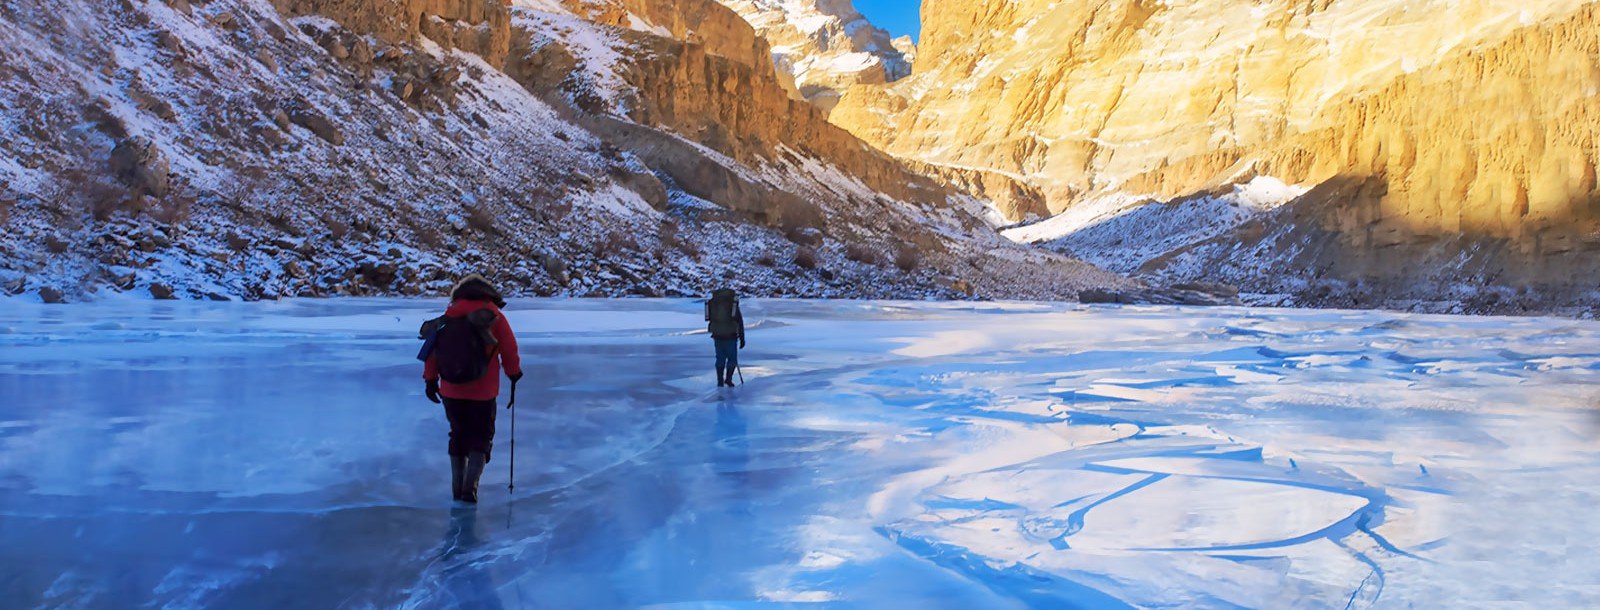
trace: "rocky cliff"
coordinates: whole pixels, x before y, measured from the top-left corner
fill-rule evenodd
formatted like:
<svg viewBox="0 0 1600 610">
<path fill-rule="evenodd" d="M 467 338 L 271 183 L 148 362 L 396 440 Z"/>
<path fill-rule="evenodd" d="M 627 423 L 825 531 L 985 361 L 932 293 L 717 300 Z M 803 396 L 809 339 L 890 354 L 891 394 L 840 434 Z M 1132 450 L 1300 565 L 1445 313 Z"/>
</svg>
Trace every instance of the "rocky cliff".
<svg viewBox="0 0 1600 610">
<path fill-rule="evenodd" d="M 915 54 L 915 45 L 908 36 L 893 38 L 885 31 L 875 26 L 856 10 L 851 0 L 718 0 L 748 21 L 771 46 L 772 58 L 781 71 L 792 78 L 801 95 L 826 113 L 834 107 L 845 90 L 856 84 L 884 84 L 910 75 Z"/>
<path fill-rule="evenodd" d="M 977 0 L 926 4 L 917 74 L 889 86 L 852 88 L 830 118 L 892 154 L 965 171 L 1015 176 L 1041 190 L 1043 209 L 1011 205 L 1013 217 L 1071 212 L 1055 229 L 1019 232 L 1036 239 L 1059 238 L 1080 249 L 1118 241 L 1072 237 L 1079 228 L 1100 227 L 1154 202 L 1170 214 L 1199 200 L 1223 202 L 1229 190 L 1261 176 L 1296 187 L 1293 196 L 1206 235 L 1204 243 L 1141 257 L 1133 271 L 1203 275 L 1229 266 L 1229 278 L 1259 290 L 1318 294 L 1343 293 L 1351 299 L 1457 298 L 1454 286 L 1486 285 L 1590 300 L 1574 274 L 1593 274 L 1600 249 L 1600 196 L 1595 178 L 1600 126 L 1600 4 L 1590 0 L 1551 0 L 1533 3 L 1496 0 L 1325 0 L 1317 2 L 1219 0 L 1173 3 L 1139 0 Z"/>
<path fill-rule="evenodd" d="M 0 290 L 46 301 L 76 300 L 120 292 L 164 298 L 250 299 L 313 295 L 436 294 L 463 272 L 484 271 L 517 294 L 614 295 L 696 294 L 725 283 L 751 294 L 831 296 L 1071 296 L 1080 289 L 1128 282 L 1063 256 L 1012 246 L 985 224 L 981 200 L 926 178 L 827 122 L 819 109 L 790 96 L 763 40 L 736 14 L 713 1 L 636 0 L 95 0 L 63 4 L 24 0 L 0 4 L 0 235 Z"/>
<path fill-rule="evenodd" d="M 620 52 L 614 65 L 580 72 L 577 79 L 605 78 L 606 71 L 627 84 L 615 110 L 637 124 L 663 128 L 746 164 L 761 165 L 793 152 L 828 161 L 878 193 L 902 200 L 937 202 L 952 194 L 949 190 L 827 121 L 823 111 L 789 96 L 776 73 L 765 38 L 736 15 L 711 0 L 622 0 L 585 0 L 589 10 L 604 3 L 624 8 L 630 19 L 641 20 L 638 28 L 618 31 Z M 663 37 L 645 15 L 685 12 L 699 16 L 690 27 L 658 28 L 675 33 Z M 537 76 L 513 66 L 513 73 L 522 74 L 533 90 L 555 86 L 570 76 L 560 73 Z M 532 15 L 518 26 L 529 40 L 554 25 Z M 535 64 L 547 63 L 546 59 L 524 59 Z M 541 50 L 574 48 L 567 44 Z M 604 109 L 603 104 L 588 108 L 592 111 Z"/>
</svg>

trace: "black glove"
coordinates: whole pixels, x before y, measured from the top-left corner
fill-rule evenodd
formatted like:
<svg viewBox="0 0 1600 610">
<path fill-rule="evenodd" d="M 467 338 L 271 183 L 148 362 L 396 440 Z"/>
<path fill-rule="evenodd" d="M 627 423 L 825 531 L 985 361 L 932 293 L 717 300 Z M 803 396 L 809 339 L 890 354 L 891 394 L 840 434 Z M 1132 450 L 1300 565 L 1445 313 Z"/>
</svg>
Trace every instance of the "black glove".
<svg viewBox="0 0 1600 610">
<path fill-rule="evenodd" d="M 739 338 L 739 347 L 740 349 L 744 349 L 746 344 L 745 339 L 742 335 Z"/>
<path fill-rule="evenodd" d="M 440 403 L 441 401 L 439 394 L 439 384 L 437 380 L 426 380 L 425 395 L 430 401 L 436 404 Z"/>
<path fill-rule="evenodd" d="M 508 373 L 507 376 L 512 382 L 513 384 L 519 381 L 524 375 L 522 371 L 518 371 L 515 373 Z"/>
</svg>

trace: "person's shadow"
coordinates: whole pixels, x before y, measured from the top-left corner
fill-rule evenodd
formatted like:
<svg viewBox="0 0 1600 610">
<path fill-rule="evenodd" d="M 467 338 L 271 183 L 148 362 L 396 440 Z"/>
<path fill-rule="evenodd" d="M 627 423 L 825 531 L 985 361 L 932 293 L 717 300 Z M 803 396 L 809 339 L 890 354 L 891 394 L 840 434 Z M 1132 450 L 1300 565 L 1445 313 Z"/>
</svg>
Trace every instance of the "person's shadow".
<svg viewBox="0 0 1600 610">
<path fill-rule="evenodd" d="M 451 509 L 450 522 L 443 541 L 443 550 L 439 560 L 444 565 L 440 576 L 452 602 L 450 607 L 495 610 L 504 608 L 489 572 L 479 564 L 480 558 L 476 552 L 483 544 L 479 534 L 478 513 L 476 507 L 456 507 Z"/>
<path fill-rule="evenodd" d="M 742 484 L 748 475 L 750 453 L 747 422 L 733 400 L 726 400 L 718 403 L 716 420 L 713 427 L 712 463 L 716 472 L 736 485 Z"/>
</svg>

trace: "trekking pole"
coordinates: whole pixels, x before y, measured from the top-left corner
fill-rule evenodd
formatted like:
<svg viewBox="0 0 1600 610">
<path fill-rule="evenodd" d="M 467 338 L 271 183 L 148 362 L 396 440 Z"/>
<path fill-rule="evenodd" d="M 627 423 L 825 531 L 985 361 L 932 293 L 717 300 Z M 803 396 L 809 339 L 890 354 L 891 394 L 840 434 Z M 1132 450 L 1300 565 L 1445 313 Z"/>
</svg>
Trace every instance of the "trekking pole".
<svg viewBox="0 0 1600 610">
<path fill-rule="evenodd" d="M 511 386 L 510 399 L 506 408 L 511 411 L 510 458 L 510 473 L 508 481 L 508 494 L 514 491 L 515 455 L 515 442 L 516 436 L 515 429 L 516 418 L 514 409 L 517 381 L 513 380 Z"/>
<path fill-rule="evenodd" d="M 740 385 L 743 385 L 744 381 L 742 374 L 742 365 L 736 363 L 735 367 L 740 381 Z"/>
</svg>

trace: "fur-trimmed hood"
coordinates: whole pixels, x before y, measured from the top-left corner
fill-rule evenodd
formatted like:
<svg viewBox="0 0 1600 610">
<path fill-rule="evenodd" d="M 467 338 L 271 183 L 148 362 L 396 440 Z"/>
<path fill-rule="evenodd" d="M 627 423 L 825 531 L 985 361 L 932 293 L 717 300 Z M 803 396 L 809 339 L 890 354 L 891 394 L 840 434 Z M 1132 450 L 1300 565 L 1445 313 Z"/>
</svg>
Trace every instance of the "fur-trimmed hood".
<svg viewBox="0 0 1600 610">
<path fill-rule="evenodd" d="M 465 300 L 474 300 L 491 302 L 498 308 L 503 308 L 507 305 L 500 292 L 482 276 L 474 273 L 463 277 L 452 289 L 450 295 L 452 301 Z"/>
</svg>

